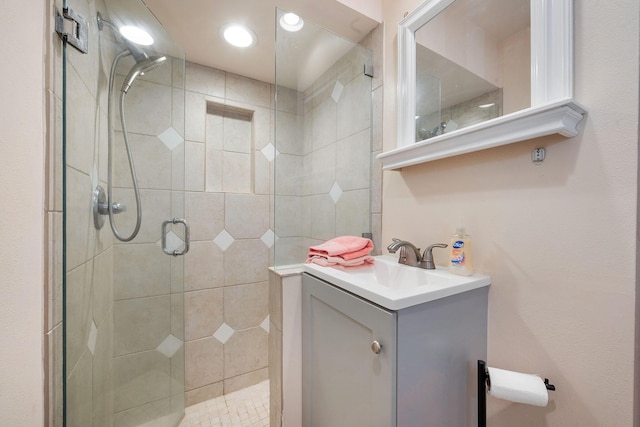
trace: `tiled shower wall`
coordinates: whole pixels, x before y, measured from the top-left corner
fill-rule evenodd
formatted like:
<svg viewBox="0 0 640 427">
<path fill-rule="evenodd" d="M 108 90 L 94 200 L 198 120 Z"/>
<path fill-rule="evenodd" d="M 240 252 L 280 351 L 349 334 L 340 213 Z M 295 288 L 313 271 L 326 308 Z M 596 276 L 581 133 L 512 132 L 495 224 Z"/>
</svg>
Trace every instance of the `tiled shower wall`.
<svg viewBox="0 0 640 427">
<path fill-rule="evenodd" d="M 273 153 L 272 137 L 273 133 L 273 87 L 269 84 L 192 63 L 186 63 L 186 216 L 191 225 L 191 250 L 185 259 L 186 397 L 189 405 L 255 384 L 267 378 L 268 350 L 268 281 L 269 251 L 274 242 L 274 235 L 270 227 L 270 200 Z"/>
<path fill-rule="evenodd" d="M 364 74 L 364 65 L 371 65 L 371 52 L 357 45 L 320 77 L 304 94 L 304 144 L 302 192 L 303 208 L 303 248 L 307 247 L 341 235 L 356 235 L 371 232 L 370 217 L 371 159 L 372 78 Z"/>
<path fill-rule="evenodd" d="M 371 64 L 369 54 L 357 48 L 330 69 L 310 90 L 303 93 L 192 63 L 186 67 L 186 216 L 192 226 L 192 250 L 185 259 L 186 392 L 188 405 L 254 384 L 267 378 L 268 357 L 267 340 L 270 325 L 268 317 L 268 266 L 302 262 L 311 241 L 334 237 L 335 233 L 354 234 L 374 230 L 374 242 L 380 239 L 380 169 L 375 158 L 381 148 L 382 80 L 380 73 L 373 80 L 362 73 L 364 63 Z M 363 41 L 369 48 L 377 46 L 382 31 L 373 33 Z M 275 207 L 272 212 L 274 173 L 277 173 Z M 270 229 L 275 217 L 275 224 L 287 224 L 277 233 Z M 373 106 L 360 107 L 361 99 L 371 100 L 373 89 Z M 331 210 L 329 224 L 321 217 L 326 208 Z M 269 260 L 269 251 L 275 244 L 276 260 Z M 335 101 L 331 96 L 336 85 L 341 86 Z M 326 129 L 335 130 L 330 140 L 325 139 Z M 273 99 L 277 89 L 277 110 Z M 273 141 L 275 125 L 277 142 Z M 380 119 L 372 121 L 372 114 Z"/>
<path fill-rule="evenodd" d="M 184 407 L 184 325 L 183 258 L 169 256 L 162 251 L 162 222 L 171 218 L 184 216 L 184 152 L 184 66 L 182 60 L 170 59 L 165 63 L 135 80 L 126 97 L 126 112 L 129 141 L 136 168 L 142 205 L 142 225 L 134 241 L 123 243 L 113 238 L 113 269 L 109 273 L 112 281 L 113 317 L 113 403 L 115 427 L 136 427 L 150 421 L 157 427 L 171 427 L 176 425 Z M 128 207 L 128 211 L 115 217 L 116 223 L 125 237 L 133 230 L 135 222 L 135 204 L 127 158 L 122 145 L 123 133 L 117 129 L 114 138 L 114 199 Z M 120 87 L 125 76 L 135 63 L 128 56 L 119 67 L 115 88 Z M 181 228 L 177 227 L 168 233 L 168 246 L 182 247 Z M 103 229 L 110 233 L 108 218 Z M 120 128 L 119 119 L 115 124 L 116 129 Z"/>
<path fill-rule="evenodd" d="M 370 188 L 371 229 L 375 246 L 375 254 L 381 253 L 380 237 L 381 233 L 381 192 L 382 176 L 380 164 L 375 157 L 381 152 L 382 142 L 382 51 L 383 25 L 382 23 L 363 39 L 360 44 L 371 51 L 374 56 L 363 58 L 374 65 L 374 75 L 372 79 L 360 74 L 357 65 L 363 59 L 359 54 L 363 51 L 355 49 L 321 78 L 331 89 L 331 96 L 325 92 L 323 101 L 315 103 L 316 107 L 324 102 L 328 104 L 324 107 L 330 111 L 328 118 L 326 113 L 320 113 L 316 124 L 323 123 L 331 129 L 337 129 L 337 121 L 332 126 L 330 117 L 340 109 L 330 103 L 339 104 L 332 97 L 339 78 L 336 70 L 342 70 L 342 79 L 348 79 L 349 74 L 347 70 L 351 69 L 353 87 L 347 94 L 357 92 L 359 97 L 371 96 L 370 130 L 367 130 L 367 117 L 359 104 L 349 106 L 360 116 L 355 118 L 347 111 L 342 110 L 342 132 L 348 134 L 351 128 L 352 139 L 348 136 L 342 140 L 343 145 L 354 142 L 350 155 L 340 161 L 326 160 L 326 164 L 319 162 L 312 166 L 305 162 L 304 176 L 315 168 L 327 175 L 326 188 L 334 188 L 335 177 L 344 178 L 343 172 L 335 172 L 352 164 L 355 172 L 342 181 L 346 189 L 345 193 L 354 192 L 356 201 L 365 188 L 358 188 L 359 185 Z M 295 402 L 283 402 L 283 382 L 284 372 L 293 368 L 283 365 L 283 350 L 283 309 L 285 293 L 292 292 L 290 286 L 296 286 L 300 279 L 286 276 L 298 276 L 301 270 L 296 266 L 290 269 L 283 268 L 285 264 L 299 263 L 306 253 L 306 248 L 298 242 L 304 241 L 311 242 L 311 238 L 288 237 L 284 240 L 280 235 L 276 245 L 276 265 L 277 269 L 270 271 L 270 302 L 269 367 L 270 391 L 270 421 L 272 426 L 281 426 L 283 421 L 283 411 L 289 405 L 295 405 Z M 335 223 L 328 221 L 330 227 L 320 232 L 327 232 L 330 237 L 331 228 L 337 223 L 346 224 L 352 223 L 357 227 L 363 226 L 363 209 L 366 213 L 370 206 L 359 206 L 351 205 L 351 209 L 359 209 L 354 212 L 356 221 L 351 222 L 350 218 L 351 212 L 339 211 L 338 204 L 327 203 L 330 209 L 335 209 Z M 295 221 L 295 215 L 284 216 L 285 221 L 278 222 L 279 217 L 288 212 L 280 212 L 278 205 L 281 189 L 276 189 L 276 224 L 282 224 L 284 230 L 296 228 L 288 226 L 286 221 Z M 304 94 L 298 94 L 299 106 L 305 98 L 309 104 L 314 93 L 322 97 L 322 89 L 314 92 L 313 87 L 320 88 L 324 87 L 317 82 Z M 303 157 L 308 161 L 313 158 L 313 141 L 317 141 L 318 137 L 306 132 L 305 149 L 308 154 Z M 306 111 L 309 118 L 302 121 L 307 127 L 312 127 L 315 115 L 311 107 L 305 110 L 300 107 L 298 111 Z M 285 175 L 278 176 L 276 188 L 281 178 L 285 189 L 291 192 L 293 187 L 286 187 L 296 182 Z M 298 196 L 301 205 L 309 206 L 314 199 L 313 195 Z M 340 143 L 332 139 L 331 143 L 320 144 L 320 150 L 334 144 L 336 153 Z M 370 132 L 371 142 L 360 141 L 361 134 Z M 297 373 L 289 371 L 287 376 L 291 382 Z M 279 110 L 277 114 L 292 122 L 293 116 L 282 115 Z M 304 228 L 307 233 L 311 230 L 310 223 L 306 220 Z M 343 120 L 354 118 L 354 123 L 346 126 Z M 289 341 L 296 332 L 289 330 L 287 333 Z M 289 409 L 289 414 L 300 414 L 296 409 Z M 368 169 L 367 160 L 370 160 L 370 175 L 365 173 Z M 365 182 L 363 175 L 370 176 L 370 183 Z M 333 196 L 339 195 L 338 203 L 342 195 L 333 190 Z M 293 98 L 289 92 L 285 92 L 289 100 Z M 277 138 L 279 143 L 282 136 L 279 131 Z M 301 231 L 303 221 L 299 221 L 298 226 Z M 353 65 L 345 68 L 345 61 Z M 289 418 L 289 425 L 296 420 Z M 308 183 L 304 187 L 309 188 L 312 183 Z M 276 168 L 281 173 L 279 163 Z M 293 342 L 288 342 L 287 346 L 292 346 Z M 278 100 L 281 94 L 278 87 Z M 287 313 L 290 318 L 295 314 Z M 286 196 L 295 200 L 295 196 Z M 288 386 L 296 389 L 292 383 Z M 361 104 L 366 103 L 361 97 Z"/>
<path fill-rule="evenodd" d="M 380 253 L 381 169 L 376 157 L 381 151 L 382 98 L 380 52 L 374 51 L 380 47 L 382 30 L 376 29 L 328 69 L 302 94 L 281 87 L 277 87 L 278 107 L 276 114 L 276 144 L 275 233 L 278 238 L 275 247 L 275 266 L 298 264 L 304 261 L 308 247 L 340 235 L 360 235 L 371 231 L 376 249 L 373 254 Z M 374 78 L 364 74 L 364 65 L 373 65 Z"/>
</svg>

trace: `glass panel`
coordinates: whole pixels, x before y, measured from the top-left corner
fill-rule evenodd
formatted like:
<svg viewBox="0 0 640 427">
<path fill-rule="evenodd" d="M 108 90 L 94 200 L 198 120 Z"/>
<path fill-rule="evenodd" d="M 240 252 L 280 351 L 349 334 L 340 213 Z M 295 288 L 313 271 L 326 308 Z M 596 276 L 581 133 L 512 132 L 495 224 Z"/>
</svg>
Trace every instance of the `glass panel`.
<svg viewBox="0 0 640 427">
<path fill-rule="evenodd" d="M 75 0 L 70 7 L 89 22 L 89 53 L 83 54 L 65 45 L 64 135 L 63 139 L 65 275 L 64 282 L 64 330 L 65 425 L 82 427 L 137 426 L 172 427 L 178 425 L 184 414 L 183 262 L 181 257 L 172 257 L 162 252 L 162 221 L 184 217 L 184 55 L 141 2 Z M 142 27 L 155 39 L 153 45 L 141 46 L 120 36 L 119 28 L 124 24 Z M 184 227 L 171 226 L 167 235 L 169 249 L 183 248 Z M 101 213 L 94 215 L 93 198 L 97 187 L 112 195 L 111 202 L 99 201 Z M 112 221 L 107 212 L 111 204 Z"/>
<path fill-rule="evenodd" d="M 530 107 L 530 11 L 529 0 L 493 0 L 482 2 L 467 0 L 457 0 L 416 32 L 416 141 L 420 141 L 513 112 Z"/>
<path fill-rule="evenodd" d="M 276 89 L 274 224 L 276 238 L 273 264 L 277 267 L 303 263 L 308 247 L 340 235 L 360 235 L 371 231 L 370 193 L 371 189 L 372 78 L 364 73 L 365 66 L 372 66 L 372 52 L 355 43 L 343 39 L 305 20 L 303 28 L 293 33 L 276 24 Z M 277 10 L 278 23 L 285 12 Z"/>
</svg>

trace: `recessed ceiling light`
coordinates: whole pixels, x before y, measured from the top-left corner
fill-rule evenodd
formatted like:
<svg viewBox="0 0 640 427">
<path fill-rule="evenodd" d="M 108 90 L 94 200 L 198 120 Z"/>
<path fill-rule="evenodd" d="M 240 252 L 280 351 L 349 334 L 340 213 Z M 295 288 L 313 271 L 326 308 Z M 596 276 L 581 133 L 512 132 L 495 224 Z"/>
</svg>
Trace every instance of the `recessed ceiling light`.
<svg viewBox="0 0 640 427">
<path fill-rule="evenodd" d="M 286 13 L 282 15 L 279 21 L 280 26 L 287 31 L 294 32 L 298 31 L 304 26 L 304 22 L 302 18 L 294 13 Z"/>
<path fill-rule="evenodd" d="M 248 47 L 254 45 L 256 41 L 255 33 L 246 27 L 239 25 L 229 25 L 222 28 L 221 31 L 223 38 L 229 43 L 234 46 L 239 47 Z"/>
<path fill-rule="evenodd" d="M 120 34 L 127 39 L 135 43 L 141 45 L 146 46 L 153 45 L 154 41 L 153 37 L 146 31 L 138 27 L 134 26 L 127 25 L 119 28 Z"/>
</svg>

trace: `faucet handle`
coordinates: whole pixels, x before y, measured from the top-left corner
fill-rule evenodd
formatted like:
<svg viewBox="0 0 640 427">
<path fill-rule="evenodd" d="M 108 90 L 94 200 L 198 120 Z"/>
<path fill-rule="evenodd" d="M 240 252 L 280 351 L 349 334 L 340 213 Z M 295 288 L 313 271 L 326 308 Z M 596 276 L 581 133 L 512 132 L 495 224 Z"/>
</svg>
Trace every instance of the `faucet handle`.
<svg viewBox="0 0 640 427">
<path fill-rule="evenodd" d="M 403 241 L 404 240 L 393 237 L 395 238 L 392 238 L 392 243 L 390 243 L 387 247 L 390 253 L 395 253 L 396 249 L 397 251 L 397 246 L 394 250 L 394 246 L 396 246 L 396 244 L 403 242 Z"/>
<path fill-rule="evenodd" d="M 442 243 L 437 243 L 428 246 L 423 253 L 422 260 L 420 260 L 419 267 L 425 269 L 435 269 L 435 266 L 432 253 L 433 248 L 445 248 L 449 245 Z"/>
</svg>

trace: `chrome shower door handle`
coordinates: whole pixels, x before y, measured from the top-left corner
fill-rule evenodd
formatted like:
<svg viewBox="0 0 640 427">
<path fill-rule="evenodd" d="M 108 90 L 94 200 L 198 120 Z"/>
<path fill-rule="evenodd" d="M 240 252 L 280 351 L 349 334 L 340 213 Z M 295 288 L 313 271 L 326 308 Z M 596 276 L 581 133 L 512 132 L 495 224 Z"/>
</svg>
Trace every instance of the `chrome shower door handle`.
<svg viewBox="0 0 640 427">
<path fill-rule="evenodd" d="M 172 219 L 164 221 L 162 224 L 162 246 L 163 252 L 169 255 L 176 256 L 180 256 L 185 254 L 189 251 L 190 243 L 190 227 L 185 219 L 172 218 Z M 184 246 L 183 250 L 171 250 L 167 248 L 167 226 L 170 224 L 183 224 L 185 228 L 184 242 Z"/>
</svg>

